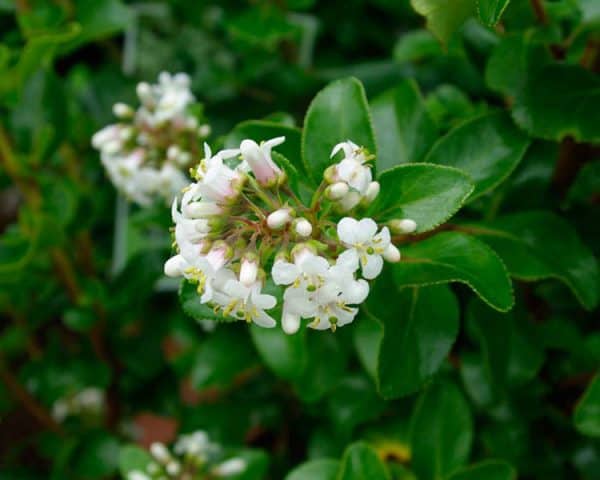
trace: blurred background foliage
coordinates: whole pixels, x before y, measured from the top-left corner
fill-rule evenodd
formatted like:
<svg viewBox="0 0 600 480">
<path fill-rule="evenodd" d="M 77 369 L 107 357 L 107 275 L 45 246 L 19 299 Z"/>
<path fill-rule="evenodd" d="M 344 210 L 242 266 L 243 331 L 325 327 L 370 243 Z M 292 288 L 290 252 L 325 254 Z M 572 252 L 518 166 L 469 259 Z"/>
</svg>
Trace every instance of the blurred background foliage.
<svg viewBox="0 0 600 480">
<path fill-rule="evenodd" d="M 460 0 L 450 7 L 439 1 L 349 0 L 343 3 L 305 0 L 242 1 L 0 0 L 0 379 L 0 479 L 117 479 L 121 447 L 129 443 L 171 442 L 177 433 L 203 428 L 224 445 L 251 450 L 256 467 L 244 479 L 280 478 L 305 459 L 340 458 L 349 443 L 359 440 L 340 461 L 352 465 L 384 461 L 393 479 L 506 479 L 514 477 L 535 479 L 600 478 L 599 381 L 577 405 L 600 363 L 600 335 L 594 311 L 597 285 L 588 285 L 587 312 L 563 284 L 553 279 L 531 284 L 526 274 L 515 281 L 516 307 L 506 315 L 492 310 L 459 284 L 424 289 L 419 304 L 406 293 L 389 305 L 391 279 L 371 295 L 369 309 L 390 305 L 382 316 L 402 318 L 412 304 L 422 330 L 403 332 L 418 343 L 426 335 L 452 349 L 448 357 L 408 365 L 393 344 L 384 360 L 408 376 L 418 370 L 412 385 L 388 385 L 388 401 L 377 358 L 380 326 L 362 319 L 332 335 L 289 337 L 240 325 L 198 323 L 182 311 L 172 285 L 162 279 L 162 265 L 169 253 L 169 211 L 162 206 L 125 211 L 90 145 L 91 134 L 111 121 L 115 101 L 133 102 L 137 81 L 153 81 L 160 71 L 187 72 L 213 131 L 211 142 L 217 146 L 239 121 L 267 117 L 274 121 L 298 126 L 312 96 L 330 80 L 353 75 L 363 82 L 374 112 L 399 84 L 398 110 L 414 108 L 423 117 L 403 151 L 406 158 L 389 162 L 422 160 L 434 141 L 452 129 L 495 109 L 511 110 L 514 121 L 529 133 L 512 176 L 492 192 L 485 191 L 462 212 L 464 221 L 493 220 L 498 214 L 541 209 L 561 214 L 573 227 L 553 223 L 537 243 L 556 242 L 578 231 L 586 250 L 600 253 L 598 148 L 600 122 L 598 31 L 600 12 L 595 0 L 485 2 L 508 8 L 474 13 L 470 1 Z M 57 421 L 56 405 L 91 387 L 103 392 L 105 401 L 98 411 L 81 410 Z M 325 478 L 381 478 L 378 473 L 326 476 L 338 463 L 320 464 L 295 473 L 293 480 Z M 459 466 L 493 458 L 502 463 L 482 466 L 450 476 Z M 541 277 L 564 278 L 562 264 Z M 409 105 L 403 90 L 417 92 L 417 107 Z M 445 306 L 442 318 L 427 310 L 430 304 Z M 444 164 L 444 146 L 429 160 Z M 374 115 L 378 134 L 390 126 Z M 519 236 L 534 220 L 524 217 Z M 565 249 L 575 251 L 580 244 L 576 237 Z M 492 141 L 482 126 L 481 142 Z M 565 253 L 558 247 L 548 262 Z M 591 262 L 584 254 L 572 261 Z"/>
</svg>

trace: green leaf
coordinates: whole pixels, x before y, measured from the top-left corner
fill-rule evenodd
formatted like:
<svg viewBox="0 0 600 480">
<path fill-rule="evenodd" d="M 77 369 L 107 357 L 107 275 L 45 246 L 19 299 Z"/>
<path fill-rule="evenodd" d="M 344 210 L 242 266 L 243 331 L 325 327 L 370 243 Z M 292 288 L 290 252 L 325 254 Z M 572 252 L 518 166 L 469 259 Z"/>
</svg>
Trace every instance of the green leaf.
<svg viewBox="0 0 600 480">
<path fill-rule="evenodd" d="M 428 164 L 408 164 L 395 167 L 382 173 L 378 179 L 381 186 L 381 192 L 375 200 L 369 210 L 369 214 L 383 221 L 398 218 L 408 218 L 416 221 L 418 233 L 429 231 L 447 220 L 458 211 L 472 191 L 473 186 L 469 177 L 461 171 L 450 167 Z"/>
<path fill-rule="evenodd" d="M 36 232 L 32 235 L 27 236 L 21 232 L 19 228 L 13 226 L 6 230 L 0 237 L 0 274 L 14 273 L 24 268 L 32 258 L 36 249 L 36 240 L 38 233 Z"/>
<path fill-rule="evenodd" d="M 513 112 L 513 117 L 518 124 L 533 136 L 551 140 L 560 140 L 567 136 L 572 136 L 576 141 L 596 142 L 600 141 L 600 111 L 597 107 L 600 103 L 600 79 L 597 75 L 578 66 L 572 65 L 549 65 L 541 70 L 527 82 L 522 95 L 518 96 Z"/>
<path fill-rule="evenodd" d="M 119 466 L 120 472 L 124 479 L 126 478 L 130 471 L 140 471 L 145 472 L 148 465 L 153 459 L 147 451 L 133 445 L 128 445 L 120 449 L 119 462 Z"/>
<path fill-rule="evenodd" d="M 514 304 L 512 285 L 504 265 L 496 253 L 485 244 L 473 237 L 454 232 L 443 232 L 417 243 L 407 246 L 402 249 L 403 258 L 400 263 L 393 266 L 393 273 L 398 286 L 415 286 L 430 285 L 451 282 L 458 282 L 465 283 L 487 303 L 494 308 L 501 311 L 508 311 Z"/>
<path fill-rule="evenodd" d="M 319 459 L 317 460 L 313 460 L 302 464 L 291 471 L 285 478 L 285 480 L 336 480 L 336 476 L 340 463 L 338 460 L 330 459 Z"/>
<path fill-rule="evenodd" d="M 574 412 L 574 420 L 576 428 L 585 435 L 596 437 L 600 437 L 600 375 L 596 375 L 587 388 L 577 405 Z"/>
<path fill-rule="evenodd" d="M 190 374 L 191 385 L 198 389 L 209 387 L 229 387 L 238 375 L 256 366 L 257 358 L 248 337 L 246 329 L 241 329 L 236 325 L 224 325 L 217 328 L 199 347 Z"/>
<path fill-rule="evenodd" d="M 470 175 L 475 184 L 475 189 L 469 199 L 471 201 L 496 187 L 510 175 L 522 159 L 530 142 L 527 136 L 515 127 L 508 114 L 501 112 L 494 112 L 469 120 L 452 130 L 435 144 L 425 159 L 426 162 L 445 165 L 460 169 Z"/>
<path fill-rule="evenodd" d="M 457 300 L 448 287 L 443 285 L 420 288 L 406 288 L 394 292 L 394 302 L 390 304 L 386 300 L 392 291 L 390 286 L 394 281 L 384 274 L 376 282 L 367 301 L 368 313 L 376 318 L 383 327 L 377 348 L 368 353 L 376 358 L 368 363 L 375 363 L 378 388 L 383 397 L 389 399 L 407 395 L 416 391 L 438 370 L 451 348 L 458 334 L 459 320 L 459 312 Z"/>
<path fill-rule="evenodd" d="M 480 21 L 486 25 L 492 27 L 496 25 L 500 19 L 504 11 L 510 2 L 510 0 L 477 0 L 477 9 Z"/>
<path fill-rule="evenodd" d="M 417 404 L 411 423 L 412 467 L 420 480 L 429 480 L 440 479 L 466 463 L 470 453 L 473 436 L 473 422 L 469 406 L 459 389 L 452 383 L 446 382 L 432 385 L 421 396 Z"/>
<path fill-rule="evenodd" d="M 443 51 L 439 43 L 431 33 L 425 30 L 417 30 L 408 32 L 402 34 L 395 45 L 393 55 L 395 60 L 400 63 L 417 62 L 443 55 Z"/>
<path fill-rule="evenodd" d="M 204 320 L 213 320 L 221 322 L 230 322 L 237 321 L 237 319 L 226 317 L 219 313 L 215 313 L 213 309 L 206 304 L 202 304 L 200 299 L 201 297 L 197 290 L 197 285 L 186 280 L 182 280 L 179 290 L 179 300 L 182 308 L 185 313 L 197 321 Z"/>
<path fill-rule="evenodd" d="M 272 371 L 279 376 L 288 380 L 299 379 L 304 372 L 307 362 L 306 330 L 299 331 L 294 335 L 286 335 L 281 328 L 266 329 L 253 325 L 250 331 L 253 341 L 262 359 Z"/>
<path fill-rule="evenodd" d="M 374 450 L 366 444 L 362 442 L 358 442 L 351 445 L 345 450 L 337 476 L 335 480 L 390 480 L 389 474 L 385 466 L 381 461 Z"/>
<path fill-rule="evenodd" d="M 336 161 L 329 157 L 335 144 L 349 140 L 360 146 L 365 147 L 371 154 L 376 154 L 376 145 L 365 93 L 362 85 L 356 78 L 346 78 L 332 83 L 319 92 L 311 103 L 305 116 L 302 140 L 302 154 L 303 160 L 309 173 L 316 182 L 320 183 L 322 174 L 329 165 Z"/>
<path fill-rule="evenodd" d="M 225 140 L 225 146 L 228 148 L 238 148 L 242 140 L 247 139 L 251 139 L 259 143 L 280 136 L 285 136 L 285 142 L 279 146 L 275 147 L 274 151 L 279 152 L 288 159 L 295 168 L 301 173 L 306 174 L 306 170 L 301 158 L 301 129 L 272 121 L 260 120 L 250 120 L 239 123 L 227 136 Z"/>
<path fill-rule="evenodd" d="M 517 477 L 515 469 L 508 463 L 502 461 L 492 460 L 487 460 L 461 469 L 455 472 L 448 477 L 447 480 L 515 480 Z"/>
<path fill-rule="evenodd" d="M 447 44 L 449 40 L 453 35 L 469 17 L 475 14 L 475 0 L 456 0 L 452 1 L 444 0 L 411 0 L 411 5 L 417 13 L 426 17 L 426 26 L 443 44 Z"/>
<path fill-rule="evenodd" d="M 71 461 L 71 466 L 80 478 L 105 478 L 114 475 L 118 469 L 120 457 L 120 445 L 117 439 L 106 432 L 98 431 L 85 435 L 83 443 L 80 445 Z"/>
<path fill-rule="evenodd" d="M 390 90 L 379 96 L 371 103 L 371 111 L 376 135 L 378 155 L 376 159 L 378 171 L 385 170 L 402 163 L 415 162 L 420 161 L 434 141 L 436 134 L 436 129 L 425 107 L 423 99 L 416 83 L 411 80 L 405 80 L 392 90 Z"/>
<path fill-rule="evenodd" d="M 550 212 L 532 211 L 508 215 L 487 223 L 475 224 L 469 227 L 470 232 L 489 244 L 503 259 L 511 275 L 520 280 L 533 281 L 549 278 L 555 278 L 566 284 L 585 308 L 591 310 L 599 303 L 600 275 L 596 258 L 578 237 L 576 232 L 566 221 Z"/>
</svg>

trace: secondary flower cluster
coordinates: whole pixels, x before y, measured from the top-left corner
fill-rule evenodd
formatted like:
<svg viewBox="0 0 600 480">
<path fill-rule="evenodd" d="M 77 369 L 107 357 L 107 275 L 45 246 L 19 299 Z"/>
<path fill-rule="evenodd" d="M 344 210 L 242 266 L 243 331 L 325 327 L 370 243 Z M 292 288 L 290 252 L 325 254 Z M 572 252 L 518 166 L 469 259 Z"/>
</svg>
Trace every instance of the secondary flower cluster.
<svg viewBox="0 0 600 480">
<path fill-rule="evenodd" d="M 223 460 L 223 452 L 221 446 L 211 441 L 205 431 L 198 431 L 179 437 L 171 452 L 163 443 L 153 443 L 150 448 L 152 460 L 146 467 L 144 471 L 136 470 L 128 473 L 127 480 L 179 479 L 204 478 L 224 478 L 241 473 L 246 470 L 246 462 L 239 457 Z"/>
<path fill-rule="evenodd" d="M 393 262 L 400 261 L 400 252 L 392 243 L 389 229 L 370 218 L 355 219 L 352 215 L 372 202 L 379 192 L 379 184 L 373 180 L 369 161 L 373 158 L 365 149 L 347 141 L 334 146 L 331 157 L 343 154 L 343 159 L 328 168 L 309 202 L 304 202 L 288 183 L 287 175 L 273 159 L 272 149 L 285 141 L 283 136 L 259 144 L 249 139 L 243 140 L 238 148 L 215 153 L 205 144 L 205 157 L 192 172 L 195 181 L 185 189 L 181 202 L 174 201 L 172 208 L 176 254 L 165 263 L 165 274 L 174 277 L 182 276 L 196 285 L 201 302 L 211 305 L 214 312 L 230 318 L 253 322 L 263 327 L 272 328 L 278 323 L 268 311 L 277 306 L 277 296 L 266 292 L 277 285 L 284 287 L 280 317 L 283 330 L 290 334 L 299 330 L 302 319 L 310 319 L 308 326 L 315 329 L 332 329 L 352 322 L 369 292 L 369 281 L 380 275 L 384 259 Z M 396 232 L 411 233 L 417 225 L 410 219 L 397 219 L 390 222 Z"/>
<path fill-rule="evenodd" d="M 145 82 L 137 84 L 137 95 L 142 105 L 136 110 L 122 102 L 114 105 L 113 112 L 120 122 L 108 126 L 96 133 L 92 139 L 93 146 L 101 152 L 101 160 L 111 180 L 117 189 L 133 201 L 143 206 L 148 206 L 158 197 L 162 197 L 169 204 L 187 182 L 184 172 L 190 165 L 199 148 L 198 139 L 206 138 L 210 132 L 209 125 L 199 125 L 199 115 L 201 108 L 190 91 L 190 79 L 186 74 L 180 73 L 174 75 L 164 72 L 159 75 L 158 84 L 151 85 Z"/>
<path fill-rule="evenodd" d="M 52 416 L 57 422 L 62 422 L 69 417 L 74 416 L 90 416 L 97 417 L 102 414 L 104 409 L 105 397 L 104 393 L 101 389 L 93 387 L 88 387 L 74 394 L 58 399 L 52 406 Z"/>
</svg>

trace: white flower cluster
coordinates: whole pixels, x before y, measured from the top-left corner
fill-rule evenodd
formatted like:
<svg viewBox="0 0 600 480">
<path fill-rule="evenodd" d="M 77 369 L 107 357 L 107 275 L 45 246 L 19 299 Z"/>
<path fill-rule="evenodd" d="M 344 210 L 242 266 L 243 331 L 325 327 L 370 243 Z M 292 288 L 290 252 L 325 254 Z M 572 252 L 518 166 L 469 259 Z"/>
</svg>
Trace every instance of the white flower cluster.
<svg viewBox="0 0 600 480">
<path fill-rule="evenodd" d="M 172 209 L 176 254 L 165 263 L 165 274 L 174 277 L 182 276 L 196 285 L 201 302 L 210 305 L 224 316 L 255 323 L 263 327 L 272 328 L 278 323 L 267 311 L 277 306 L 276 296 L 263 292 L 265 285 L 284 285 L 281 326 L 288 335 L 297 332 L 303 319 L 311 319 L 307 326 L 316 329 L 332 329 L 352 322 L 369 292 L 369 281 L 380 275 L 384 259 L 394 263 L 400 260 L 400 252 L 392 243 L 388 226 L 380 226 L 371 218 L 355 219 L 347 214 L 358 211 L 372 202 L 379 192 L 379 184 L 373 180 L 369 161 L 373 158 L 365 149 L 347 141 L 334 147 L 332 157 L 341 151 L 345 158 L 327 169 L 308 207 L 288 185 L 286 173 L 273 161 L 271 149 L 285 141 L 283 136 L 259 144 L 248 139 L 242 141 L 238 149 L 224 150 L 213 155 L 209 147 L 205 145 L 205 157 L 194 172 L 195 182 L 186 188 L 180 204 L 175 199 Z M 409 233 L 415 230 L 416 224 L 410 219 L 396 219 L 390 222 L 396 232 Z"/>
<path fill-rule="evenodd" d="M 153 459 L 146 467 L 145 471 L 136 470 L 128 473 L 127 480 L 142 480 L 192 478 L 224 478 L 244 472 L 247 466 L 244 459 L 236 457 L 224 460 L 221 445 L 211 442 L 205 431 L 198 431 L 179 437 L 171 452 L 163 443 L 153 443 L 150 448 L 150 452 Z"/>
<path fill-rule="evenodd" d="M 180 73 L 174 75 L 164 72 L 159 75 L 159 83 L 154 85 L 143 82 L 138 84 L 136 93 L 142 105 L 135 111 L 131 106 L 121 103 L 114 104 L 113 112 L 120 122 L 105 127 L 93 136 L 92 145 L 101 152 L 101 160 L 111 180 L 117 189 L 133 201 L 143 206 L 147 206 L 153 203 L 157 197 L 162 197 L 168 204 L 178 194 L 188 181 L 184 172 L 190 165 L 199 147 L 198 139 L 206 138 L 210 133 L 210 126 L 199 124 L 198 116 L 192 111 L 197 105 L 189 87 L 191 81 L 186 74 Z"/>
<path fill-rule="evenodd" d="M 97 416 L 101 414 L 104 408 L 105 398 L 104 392 L 101 389 L 93 387 L 88 387 L 72 395 L 57 400 L 52 406 L 52 415 L 55 420 L 59 422 L 64 421 L 67 417 L 72 416 L 90 415 Z"/>
</svg>

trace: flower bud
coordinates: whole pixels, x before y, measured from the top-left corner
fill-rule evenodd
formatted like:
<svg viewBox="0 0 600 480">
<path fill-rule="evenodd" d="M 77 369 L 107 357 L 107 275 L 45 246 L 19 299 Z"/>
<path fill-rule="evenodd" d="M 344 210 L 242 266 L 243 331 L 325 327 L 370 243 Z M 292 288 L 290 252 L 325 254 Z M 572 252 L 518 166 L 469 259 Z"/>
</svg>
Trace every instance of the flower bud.
<svg viewBox="0 0 600 480">
<path fill-rule="evenodd" d="M 344 182 L 336 182 L 326 188 L 325 193 L 326 198 L 333 200 L 338 200 L 345 196 L 349 191 L 348 185 Z"/>
<path fill-rule="evenodd" d="M 374 181 L 369 184 L 365 193 L 365 200 L 368 204 L 372 202 L 376 197 L 379 193 L 380 189 L 380 184 L 376 181 Z"/>
<path fill-rule="evenodd" d="M 204 138 L 208 137 L 211 133 L 212 130 L 210 126 L 211 125 L 205 124 L 199 126 L 197 130 L 198 134 L 199 137 Z"/>
<path fill-rule="evenodd" d="M 282 317 L 282 328 L 285 333 L 289 335 L 295 334 L 299 330 L 300 324 L 300 316 L 286 312 L 284 310 Z"/>
<path fill-rule="evenodd" d="M 176 145 L 172 145 L 168 147 L 167 152 L 167 156 L 168 160 L 172 161 L 176 161 L 177 158 L 181 152 L 180 146 Z"/>
<path fill-rule="evenodd" d="M 113 114 L 117 117 L 121 119 L 127 119 L 133 117 L 134 113 L 135 113 L 132 107 L 124 103 L 118 102 L 113 105 Z"/>
<path fill-rule="evenodd" d="M 323 175 L 326 182 L 330 184 L 336 183 L 337 181 L 337 166 L 335 165 L 331 165 L 325 170 Z"/>
<path fill-rule="evenodd" d="M 400 253 L 399 249 L 392 244 L 390 243 L 387 247 L 383 253 L 383 258 L 387 261 L 392 263 L 396 263 L 400 261 L 401 257 L 401 253 Z"/>
<path fill-rule="evenodd" d="M 224 240 L 220 240 L 215 242 L 209 252 L 207 253 L 206 258 L 215 270 L 217 270 L 224 266 L 233 256 L 233 250 Z"/>
<path fill-rule="evenodd" d="M 146 106 L 150 106 L 150 107 L 154 106 L 154 99 L 152 93 L 152 87 L 146 82 L 140 82 L 136 88 L 136 92 L 141 102 Z"/>
<path fill-rule="evenodd" d="M 411 219 L 394 219 L 389 222 L 389 226 L 393 233 L 404 234 L 412 233 L 416 230 L 417 226 L 416 222 Z"/>
<path fill-rule="evenodd" d="M 167 463 L 171 459 L 171 455 L 165 445 L 159 442 L 155 442 L 150 445 L 150 452 L 155 459 L 161 463 Z"/>
<path fill-rule="evenodd" d="M 229 476 L 237 474 L 243 472 L 247 467 L 246 461 L 240 458 L 233 458 L 218 465 L 213 469 L 212 473 L 217 476 Z"/>
<path fill-rule="evenodd" d="M 196 117 L 187 117 L 185 121 L 185 126 L 187 130 L 193 131 L 197 129 L 198 127 L 198 121 Z"/>
<path fill-rule="evenodd" d="M 181 166 L 185 166 L 189 164 L 191 161 L 191 154 L 188 152 L 183 152 L 179 153 L 175 160 L 177 164 Z"/>
<path fill-rule="evenodd" d="M 267 223 L 269 227 L 273 230 L 277 230 L 281 229 L 292 220 L 291 210 L 288 208 L 281 208 L 271 213 L 267 218 Z"/>
<path fill-rule="evenodd" d="M 297 235 L 301 237 L 309 237 L 312 233 L 313 228 L 310 222 L 304 218 L 299 218 L 294 220 L 293 225 L 294 230 Z"/>
<path fill-rule="evenodd" d="M 168 463 L 166 467 L 166 471 L 169 475 L 174 476 L 178 475 L 181 471 L 181 467 L 179 463 L 175 461 L 172 461 Z"/>
<path fill-rule="evenodd" d="M 256 254 L 249 252 L 244 255 L 240 263 L 240 276 L 239 274 L 240 281 L 243 285 L 248 286 L 252 285 L 256 282 L 258 271 L 258 257 Z"/>
</svg>

